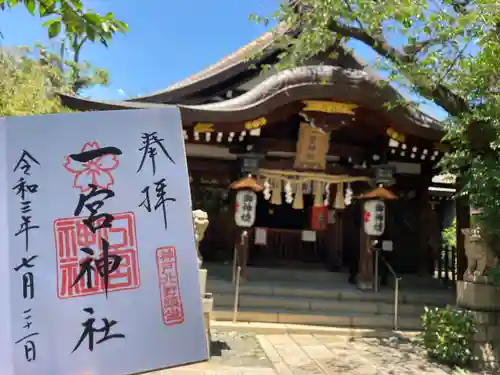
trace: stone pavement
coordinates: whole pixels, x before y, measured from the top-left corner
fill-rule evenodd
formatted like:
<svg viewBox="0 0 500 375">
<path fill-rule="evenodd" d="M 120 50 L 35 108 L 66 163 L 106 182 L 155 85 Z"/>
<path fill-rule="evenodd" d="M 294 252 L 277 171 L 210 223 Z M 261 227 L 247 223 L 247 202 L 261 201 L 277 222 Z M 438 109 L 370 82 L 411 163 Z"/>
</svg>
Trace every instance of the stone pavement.
<svg viewBox="0 0 500 375">
<path fill-rule="evenodd" d="M 401 341 L 396 338 L 388 339 L 375 339 L 361 338 L 349 339 L 337 336 L 310 334 L 288 334 L 256 335 L 251 333 L 221 332 L 215 334 L 215 349 L 209 362 L 155 372 L 147 375 L 268 375 L 417 375 L 423 374 L 434 375 L 452 374 L 452 370 L 430 363 L 425 357 L 410 341 Z"/>
</svg>

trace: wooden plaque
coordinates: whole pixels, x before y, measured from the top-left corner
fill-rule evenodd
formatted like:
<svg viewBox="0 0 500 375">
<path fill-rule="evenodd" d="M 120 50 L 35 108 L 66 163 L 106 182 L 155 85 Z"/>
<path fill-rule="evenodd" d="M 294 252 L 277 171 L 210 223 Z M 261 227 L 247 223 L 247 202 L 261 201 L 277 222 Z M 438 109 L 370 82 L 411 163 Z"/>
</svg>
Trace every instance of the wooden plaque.
<svg viewBox="0 0 500 375">
<path fill-rule="evenodd" d="M 305 123 L 301 123 L 299 131 L 294 168 L 303 169 L 307 169 L 324 170 L 326 166 L 326 158 L 329 147 L 329 133 L 327 133 L 318 128 L 315 128 Z"/>
</svg>

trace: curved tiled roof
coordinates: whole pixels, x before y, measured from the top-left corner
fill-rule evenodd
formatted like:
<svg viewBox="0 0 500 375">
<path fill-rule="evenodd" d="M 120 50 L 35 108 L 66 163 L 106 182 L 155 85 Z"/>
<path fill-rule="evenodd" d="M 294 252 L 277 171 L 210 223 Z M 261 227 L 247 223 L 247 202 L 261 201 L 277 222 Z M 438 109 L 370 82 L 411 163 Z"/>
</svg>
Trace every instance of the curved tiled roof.
<svg viewBox="0 0 500 375">
<path fill-rule="evenodd" d="M 174 103 L 184 96 L 200 90 L 209 86 L 210 84 L 219 83 L 223 77 L 233 76 L 249 68 L 252 62 L 250 60 L 254 55 L 266 50 L 266 48 L 271 47 L 276 38 L 290 31 L 289 27 L 279 24 L 276 28 L 263 34 L 258 38 L 212 65 L 201 71 L 190 76 L 183 80 L 173 84 L 166 89 L 158 91 L 154 93 L 129 99 L 128 101 Z"/>
<path fill-rule="evenodd" d="M 199 80 L 218 73 L 223 70 L 227 69 L 234 65 L 252 57 L 252 56 L 268 47 L 273 43 L 277 36 L 282 35 L 289 30 L 286 26 L 280 25 L 275 29 L 267 32 L 238 50 L 220 60 L 216 63 L 199 72 L 192 75 L 183 80 L 173 84 L 166 89 L 167 91 L 177 89 L 188 85 Z"/>
<path fill-rule="evenodd" d="M 306 66 L 277 73 L 252 88 L 247 92 L 235 98 L 216 103 L 191 106 L 181 106 L 188 112 L 202 113 L 210 118 L 220 120 L 219 115 L 225 117 L 230 110 L 235 117 L 242 117 L 244 112 L 253 111 L 252 108 L 272 107 L 279 96 L 283 93 L 298 93 L 296 98 L 282 98 L 277 101 L 282 103 L 296 100 L 315 99 L 321 93 L 326 97 L 342 101 L 339 93 L 346 95 L 345 99 L 369 108 L 380 110 L 387 101 L 394 101 L 401 97 L 400 92 L 388 85 L 382 88 L 376 86 L 376 82 L 382 79 L 361 57 L 352 52 L 346 50 L 344 44 L 335 46 L 349 59 L 342 63 L 334 61 L 334 65 L 351 66 L 356 69 L 345 69 L 339 66 L 322 65 L 318 66 Z M 99 110 L 137 108 L 156 108 L 171 104 L 181 105 L 201 91 L 239 78 L 241 73 L 250 72 L 250 76 L 259 74 L 259 70 L 250 71 L 252 63 L 258 63 L 250 58 L 260 52 L 264 52 L 264 56 L 271 57 L 280 51 L 274 43 L 277 37 L 293 31 L 282 24 L 275 29 L 267 32 L 260 37 L 214 64 L 199 72 L 161 91 L 148 95 L 117 102 L 105 101 L 96 101 L 75 96 L 60 94 L 64 103 L 70 107 L 84 110 L 93 109 Z M 420 111 L 410 108 L 400 109 L 388 112 L 392 117 L 421 129 L 440 131 L 441 125 L 438 121 Z M 329 85 L 322 85 L 318 80 L 319 76 L 329 81 Z M 359 92 L 360 84 L 372 92 Z M 332 79 L 336 79 L 335 85 L 340 90 L 334 91 Z M 310 98 L 300 98 L 309 92 Z M 379 101 L 381 93 L 386 102 Z M 323 57 L 321 61 L 329 61 Z"/>
<path fill-rule="evenodd" d="M 309 66 L 285 70 L 270 77 L 246 93 L 233 99 L 221 102 L 202 105 L 188 106 L 180 106 L 183 115 L 183 119 L 189 123 L 196 122 L 235 122 L 246 121 L 269 113 L 276 109 L 297 101 L 329 98 L 333 100 L 350 102 L 371 110 L 386 112 L 389 122 L 405 128 L 407 132 L 426 139 L 439 140 L 442 136 L 441 132 L 442 128 L 439 122 L 410 107 L 399 107 L 389 110 L 383 106 L 388 102 L 394 102 L 402 98 L 390 85 L 381 86 L 377 85 L 376 79 L 363 70 L 344 69 L 339 67 L 321 65 L 319 66 Z M 83 99 L 74 96 L 60 95 L 64 103 L 73 108 L 80 106 L 84 109 L 89 108 L 100 110 L 143 108 L 155 108 L 166 106 L 166 104 L 148 103 L 133 101 L 111 102 L 94 101 Z"/>
</svg>

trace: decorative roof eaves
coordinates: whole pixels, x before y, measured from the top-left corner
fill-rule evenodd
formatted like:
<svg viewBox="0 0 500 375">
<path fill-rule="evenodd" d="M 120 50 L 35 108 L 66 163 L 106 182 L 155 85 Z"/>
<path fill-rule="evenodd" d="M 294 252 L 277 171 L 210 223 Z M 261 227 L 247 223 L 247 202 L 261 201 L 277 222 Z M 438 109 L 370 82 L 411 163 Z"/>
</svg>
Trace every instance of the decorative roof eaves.
<svg viewBox="0 0 500 375">
<path fill-rule="evenodd" d="M 265 112 L 294 101 L 313 99 L 321 99 L 327 97 L 342 101 L 343 99 L 374 110 L 381 109 L 386 102 L 394 102 L 401 98 L 400 94 L 390 86 L 379 87 L 373 77 L 363 70 L 344 69 L 337 67 L 320 65 L 303 67 L 285 70 L 270 77 L 246 93 L 235 98 L 221 102 L 202 105 L 188 106 L 178 106 L 186 113 L 190 113 L 199 121 L 246 121 L 252 116 L 261 116 Z M 386 112 L 395 124 L 401 122 L 411 132 L 415 132 L 429 138 L 440 140 L 438 134 L 443 130 L 440 122 L 412 108 L 399 107 Z M 61 94 L 62 102 L 71 108 L 101 110 L 151 108 L 161 108 L 169 105 L 165 104 L 125 101 L 118 102 L 102 101 L 96 101 L 69 95 Z"/>
<path fill-rule="evenodd" d="M 179 82 L 172 85 L 165 90 L 161 90 L 151 94 L 132 98 L 125 101 L 142 102 L 150 102 L 176 104 L 182 101 L 182 98 L 222 81 L 228 79 L 249 68 L 256 61 L 252 61 L 253 54 L 263 52 L 263 59 L 276 52 L 274 42 L 279 35 L 283 35 L 290 32 L 290 28 L 283 25 L 279 25 L 274 29 L 267 32 L 230 55 L 226 57 L 209 67 Z"/>
</svg>

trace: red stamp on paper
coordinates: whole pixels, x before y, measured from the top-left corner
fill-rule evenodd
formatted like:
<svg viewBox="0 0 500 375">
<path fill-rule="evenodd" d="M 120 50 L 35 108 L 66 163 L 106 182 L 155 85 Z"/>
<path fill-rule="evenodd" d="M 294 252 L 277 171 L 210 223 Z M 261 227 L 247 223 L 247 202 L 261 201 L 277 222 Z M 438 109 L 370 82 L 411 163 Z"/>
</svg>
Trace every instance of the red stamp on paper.
<svg viewBox="0 0 500 375">
<path fill-rule="evenodd" d="M 119 160 L 117 154 L 111 153 L 104 153 L 103 155 L 97 156 L 88 161 L 82 162 L 77 161 L 71 156 L 66 156 L 65 159 L 64 168 L 73 175 L 73 188 L 78 188 L 82 192 L 88 192 L 91 188 L 89 184 L 94 185 L 101 189 L 108 189 L 114 184 L 115 180 L 111 172 L 113 172 L 119 165 Z M 81 150 L 81 153 L 86 153 L 98 150 L 102 150 L 98 142 L 92 141 L 84 144 Z"/>
<path fill-rule="evenodd" d="M 178 266 L 177 265 L 176 248 L 173 246 L 167 246 L 156 249 L 156 256 L 160 293 L 162 312 L 162 318 L 165 325 L 169 326 L 181 324 L 184 322 L 184 311 L 180 292 Z"/>
<path fill-rule="evenodd" d="M 122 259 L 117 269 L 109 275 L 107 293 L 135 289 L 140 286 L 140 277 L 138 257 L 138 248 L 136 234 L 135 215 L 131 212 L 114 214 L 114 218 L 112 228 L 99 228 L 94 235 L 83 222 L 84 217 L 61 218 L 54 221 L 54 234 L 56 250 L 57 278 L 57 294 L 59 299 L 66 299 L 106 293 L 106 288 L 104 280 L 96 270 L 90 273 L 90 280 L 85 277 L 81 278 L 77 283 L 73 285 L 79 274 L 81 265 L 85 258 L 85 253 L 79 250 L 83 248 L 91 248 L 97 255 L 103 252 L 103 239 L 109 243 L 109 257 L 118 256 Z"/>
</svg>

